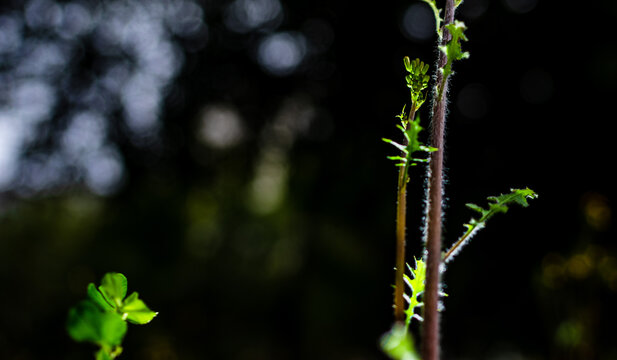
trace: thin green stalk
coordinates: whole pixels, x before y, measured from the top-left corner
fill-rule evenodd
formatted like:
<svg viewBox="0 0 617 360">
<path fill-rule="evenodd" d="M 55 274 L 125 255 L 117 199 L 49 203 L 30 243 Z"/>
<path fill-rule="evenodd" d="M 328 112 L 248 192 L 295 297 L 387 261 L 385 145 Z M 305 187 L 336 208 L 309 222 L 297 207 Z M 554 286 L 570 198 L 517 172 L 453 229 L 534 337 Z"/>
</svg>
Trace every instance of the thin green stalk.
<svg viewBox="0 0 617 360">
<path fill-rule="evenodd" d="M 427 234 L 426 242 L 427 262 L 426 286 L 424 297 L 424 314 L 422 348 L 423 360 L 438 360 L 440 351 L 439 344 L 439 316 L 438 309 L 440 282 L 442 214 L 443 172 L 444 133 L 446 109 L 446 96 L 448 89 L 448 76 L 438 69 L 444 69 L 448 61 L 447 56 L 444 52 L 440 50 L 436 83 L 436 90 L 433 107 L 431 146 L 437 149 L 431 156 L 429 168 L 427 220 L 426 228 Z M 447 25 L 453 23 L 455 6 L 454 0 L 446 0 L 444 27 L 441 30 L 443 35 L 440 46 L 445 46 L 451 37 L 445 27 Z"/>
<path fill-rule="evenodd" d="M 408 181 L 408 166 L 400 166 L 399 171 L 397 194 L 396 238 L 397 243 L 396 248 L 396 263 L 394 305 L 394 314 L 395 322 L 403 323 L 405 321 L 404 284 L 405 257 L 406 239 L 406 188 Z M 414 119 L 416 110 L 415 102 L 413 104 L 407 119 L 407 124 Z M 402 145 L 407 146 L 406 140 Z M 407 156 L 403 152 L 402 156 Z"/>
</svg>

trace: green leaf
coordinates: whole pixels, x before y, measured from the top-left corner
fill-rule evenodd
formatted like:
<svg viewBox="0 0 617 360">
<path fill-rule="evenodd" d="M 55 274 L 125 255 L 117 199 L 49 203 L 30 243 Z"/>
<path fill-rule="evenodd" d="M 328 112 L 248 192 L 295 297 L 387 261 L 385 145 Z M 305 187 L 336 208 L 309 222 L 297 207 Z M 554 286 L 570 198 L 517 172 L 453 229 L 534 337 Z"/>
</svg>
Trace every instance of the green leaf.
<svg viewBox="0 0 617 360">
<path fill-rule="evenodd" d="M 481 207 L 472 203 L 469 203 L 465 205 L 467 206 L 467 207 L 482 214 L 485 211 Z"/>
<path fill-rule="evenodd" d="M 405 323 L 408 327 L 414 317 L 418 320 L 422 320 L 418 313 L 416 313 L 416 308 L 424 305 L 420 302 L 419 297 L 425 290 L 426 271 L 426 265 L 423 260 L 419 260 L 414 258 L 415 262 L 415 268 L 413 268 L 407 264 L 408 270 L 410 271 L 411 277 L 406 274 L 403 275 L 405 282 L 411 291 L 410 295 L 404 295 L 408 305 L 407 309 L 405 311 L 406 316 Z"/>
<path fill-rule="evenodd" d="M 104 295 L 105 299 L 115 308 L 119 308 L 122 304 L 122 301 L 125 297 L 127 293 L 127 279 L 123 274 L 119 273 L 108 273 L 104 275 L 104 276 L 99 287 L 100 292 Z"/>
<path fill-rule="evenodd" d="M 70 336 L 76 341 L 81 342 L 85 341 L 109 347 L 120 345 L 127 329 L 127 325 L 118 313 L 102 311 L 99 306 L 92 301 L 88 300 L 84 300 L 74 307 L 70 309 L 67 321 L 67 330 Z"/>
<path fill-rule="evenodd" d="M 441 19 L 440 14 L 441 10 L 438 8 L 435 0 L 421 0 L 428 4 L 433 12 L 435 20 L 436 33 L 437 33 L 440 39 L 441 39 L 442 35 L 441 28 L 441 24 L 443 20 Z M 463 1 L 461 0 L 456 0 L 459 1 Z"/>
<path fill-rule="evenodd" d="M 395 323 L 390 331 L 382 336 L 380 342 L 381 347 L 385 354 L 394 360 L 418 360 L 420 359 L 415 349 L 414 343 L 412 338 L 405 326 Z"/>
<path fill-rule="evenodd" d="M 115 307 L 107 301 L 101 293 L 96 287 L 94 283 L 90 283 L 88 286 L 87 291 L 88 297 L 102 309 L 100 310 L 109 311 L 113 311 Z"/>
<path fill-rule="evenodd" d="M 403 168 L 405 183 L 409 180 L 408 175 L 410 166 L 415 166 L 419 163 L 424 163 L 428 162 L 428 159 L 420 158 L 416 157 L 418 152 L 427 153 L 435 151 L 437 149 L 426 146 L 419 141 L 419 134 L 423 129 L 420 125 L 420 118 L 418 114 L 415 120 L 408 122 L 402 114 L 398 116 L 401 120 L 400 124 L 396 126 L 403 134 L 406 145 L 400 144 L 390 139 L 382 138 L 383 141 L 392 145 L 402 152 L 400 156 L 389 156 L 388 159 L 396 161 L 398 166 L 402 166 Z"/>
<path fill-rule="evenodd" d="M 445 26 L 451 34 L 451 38 L 446 45 L 440 46 L 439 48 L 447 57 L 447 61 L 444 67 L 439 70 L 442 71 L 444 78 L 446 78 L 452 74 L 452 64 L 454 61 L 464 59 L 469 57 L 469 52 L 463 52 L 461 46 L 461 40 L 467 41 L 468 40 L 464 33 L 466 27 L 463 22 L 456 20 L 454 22 Z M 442 96 L 443 89 L 439 89 L 438 95 Z"/>
<path fill-rule="evenodd" d="M 132 323 L 137 324 L 146 324 L 150 322 L 158 313 L 151 310 L 146 305 L 142 300 L 138 298 L 138 292 L 133 292 L 124 302 L 124 304 L 121 310 L 123 313 L 123 318 L 125 318 Z"/>
<path fill-rule="evenodd" d="M 496 196 L 491 196 L 486 199 L 489 201 L 488 208 L 483 208 L 475 204 L 466 204 L 467 207 L 479 213 L 480 219 L 473 218 L 465 225 L 466 231 L 446 253 L 443 260 L 448 263 L 468 242 L 478 231 L 485 227 L 486 222 L 497 213 L 507 213 L 510 204 L 517 204 L 523 207 L 529 207 L 528 200 L 537 198 L 538 196 L 533 190 L 527 188 L 523 189 L 511 189 L 511 193 L 503 194 Z"/>
</svg>

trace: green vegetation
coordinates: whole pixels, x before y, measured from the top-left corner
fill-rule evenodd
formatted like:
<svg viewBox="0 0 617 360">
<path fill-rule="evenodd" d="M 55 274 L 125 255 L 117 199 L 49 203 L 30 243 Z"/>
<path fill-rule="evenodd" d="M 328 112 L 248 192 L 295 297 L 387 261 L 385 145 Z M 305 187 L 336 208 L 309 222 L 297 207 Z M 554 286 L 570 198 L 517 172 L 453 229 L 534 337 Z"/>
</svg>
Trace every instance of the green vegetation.
<svg viewBox="0 0 617 360">
<path fill-rule="evenodd" d="M 447 262 L 451 261 L 478 231 L 485 227 L 487 221 L 496 214 L 507 212 L 509 204 L 517 204 L 527 208 L 527 200 L 536 198 L 537 194 L 528 188 L 522 189 L 512 189 L 510 193 L 488 197 L 489 203 L 487 209 L 471 203 L 466 206 L 480 214 L 479 219 L 473 218 L 465 226 L 466 232 L 443 254 L 441 243 L 443 176 L 443 142 L 447 101 L 448 80 L 453 73 L 452 66 L 455 61 L 468 58 L 470 54 L 462 50 L 461 41 L 468 41 L 464 33 L 466 27 L 464 23 L 454 19 L 454 10 L 462 1 L 446 1 L 445 19 L 440 18 L 441 11 L 433 0 L 424 0 L 433 10 L 437 27 L 439 56 L 433 91 L 431 147 L 424 145 L 419 139 L 419 134 L 422 129 L 417 111 L 426 99 L 425 90 L 429 84 L 428 65 L 418 59 L 410 61 L 408 57 L 404 58 L 407 85 L 410 89 L 411 105 L 409 112 L 402 111 L 397 117 L 401 120 L 397 127 L 403 134 L 402 144 L 389 139 L 382 139 L 400 150 L 400 155 L 387 157 L 395 161 L 399 169 L 397 204 L 397 224 L 396 267 L 394 301 L 394 323 L 391 330 L 382 337 L 381 344 L 383 351 L 394 360 L 410 360 L 422 358 L 426 360 L 439 360 L 439 320 L 440 298 L 446 295 L 441 292 L 440 276 Z M 405 262 L 406 222 L 406 184 L 410 181 L 409 168 L 420 163 L 428 164 L 428 188 L 426 201 L 425 246 L 423 259 L 414 259 L 414 267 Z M 424 323 L 421 358 L 416 350 L 409 329 L 413 318 Z M 421 152 L 430 153 L 430 158 L 419 158 L 416 154 Z M 405 294 L 403 282 L 410 290 Z M 406 266 L 410 275 L 403 273 Z M 423 314 L 418 313 L 423 308 Z"/>
<path fill-rule="evenodd" d="M 95 360 L 101 360 L 114 359 L 122 353 L 122 348 L 121 344 L 127 330 L 127 322 L 140 325 L 149 323 L 157 314 L 148 308 L 144 302 L 139 298 L 137 292 L 133 292 L 127 298 L 127 279 L 122 273 L 106 273 L 98 288 L 92 283 L 88 284 L 87 291 L 88 299 L 82 301 L 69 311 L 67 322 L 67 330 L 69 334 L 75 341 L 93 343 L 99 346 L 99 350 L 95 353 Z"/>
</svg>

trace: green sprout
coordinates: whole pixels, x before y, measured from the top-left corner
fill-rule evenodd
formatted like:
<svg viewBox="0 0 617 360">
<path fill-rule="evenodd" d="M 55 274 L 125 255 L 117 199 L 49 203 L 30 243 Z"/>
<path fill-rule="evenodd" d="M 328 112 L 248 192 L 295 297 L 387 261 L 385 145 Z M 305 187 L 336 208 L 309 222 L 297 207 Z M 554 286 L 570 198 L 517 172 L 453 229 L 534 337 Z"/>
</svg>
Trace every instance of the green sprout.
<svg viewBox="0 0 617 360">
<path fill-rule="evenodd" d="M 91 282 L 87 288 L 87 299 L 82 301 L 68 311 L 67 330 L 71 338 L 79 342 L 89 342 L 99 346 L 99 350 L 95 354 L 95 360 L 107 360 L 114 359 L 122 353 L 122 348 L 121 344 L 127 330 L 127 322 L 141 325 L 149 323 L 158 313 L 151 310 L 138 296 L 138 292 L 133 292 L 127 298 L 127 279 L 122 273 L 106 273 L 98 288 Z"/>
</svg>

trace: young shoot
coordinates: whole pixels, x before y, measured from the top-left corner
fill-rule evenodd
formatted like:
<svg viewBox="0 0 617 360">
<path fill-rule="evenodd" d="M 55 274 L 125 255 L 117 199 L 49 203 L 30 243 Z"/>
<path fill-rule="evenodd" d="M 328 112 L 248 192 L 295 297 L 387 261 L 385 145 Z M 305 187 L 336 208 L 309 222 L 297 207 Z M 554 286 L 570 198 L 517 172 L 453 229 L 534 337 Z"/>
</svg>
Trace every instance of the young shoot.
<svg viewBox="0 0 617 360">
<path fill-rule="evenodd" d="M 448 80 L 454 74 L 452 66 L 455 61 L 468 58 L 470 53 L 462 50 L 461 42 L 468 40 L 464 32 L 466 28 L 464 23 L 453 18 L 455 10 L 463 0 L 447 0 L 443 19 L 435 0 L 424 0 L 431 8 L 435 17 L 439 53 L 436 70 L 433 77 L 435 81 L 432 94 L 431 129 L 431 146 L 424 145 L 418 138 L 422 129 L 418 110 L 426 100 L 426 90 L 431 78 L 428 72 L 429 66 L 418 59 L 411 61 L 408 57 L 404 57 L 404 65 L 407 72 L 405 79 L 411 95 L 411 103 L 408 111 L 404 108 L 398 117 L 401 122 L 396 126 L 402 133 L 402 139 L 399 143 L 389 139 L 382 139 L 397 148 L 400 154 L 388 157 L 399 169 L 397 198 L 396 239 L 396 266 L 394 304 L 394 323 L 390 331 L 381 338 L 381 347 L 388 356 L 396 360 L 419 360 L 409 328 L 413 319 L 423 323 L 422 340 L 422 360 L 439 360 L 439 312 L 442 306 L 439 298 L 446 296 L 441 291 L 440 275 L 445 268 L 445 263 L 451 261 L 477 232 L 485 226 L 487 221 L 497 213 L 505 213 L 511 203 L 527 207 L 527 200 L 537 198 L 537 194 L 529 189 L 512 189 L 510 193 L 488 198 L 490 204 L 485 209 L 473 203 L 466 206 L 479 213 L 479 218 L 473 218 L 465 225 L 466 231 L 447 252 L 442 253 L 442 228 L 443 162 L 445 123 L 447 111 Z M 414 259 L 414 267 L 409 266 L 405 261 L 406 221 L 406 186 L 409 180 L 409 168 L 421 164 L 428 164 L 425 226 L 424 259 Z M 408 276 L 404 271 L 405 266 L 410 271 Z M 419 156 L 427 153 L 429 157 Z"/>
<path fill-rule="evenodd" d="M 95 360 L 107 360 L 114 359 L 120 355 L 123 349 L 121 345 L 127 330 L 127 322 L 141 325 L 149 323 L 158 313 L 151 310 L 139 297 L 137 292 L 133 292 L 127 297 L 128 281 L 122 273 L 106 273 L 98 288 L 91 282 L 87 288 L 87 299 L 82 301 L 68 311 L 67 330 L 71 338 L 79 342 L 91 342 L 100 348 L 95 354 Z"/>
</svg>

